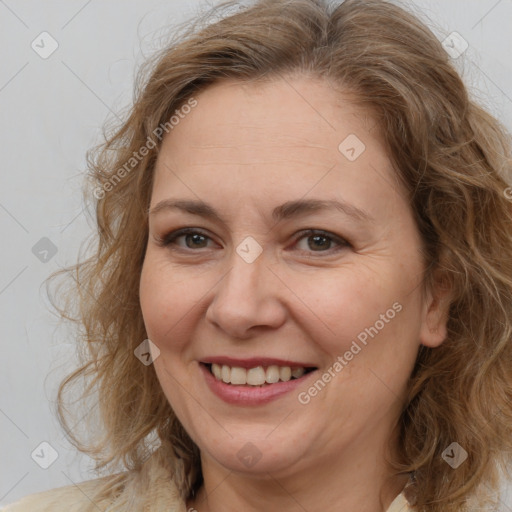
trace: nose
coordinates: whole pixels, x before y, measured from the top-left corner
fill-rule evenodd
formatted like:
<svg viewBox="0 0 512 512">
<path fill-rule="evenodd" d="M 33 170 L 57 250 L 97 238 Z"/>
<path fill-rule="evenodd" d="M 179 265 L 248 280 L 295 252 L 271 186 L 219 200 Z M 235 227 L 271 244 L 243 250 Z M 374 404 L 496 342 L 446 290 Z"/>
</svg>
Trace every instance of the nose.
<svg viewBox="0 0 512 512">
<path fill-rule="evenodd" d="M 251 263 L 246 262 L 234 250 L 231 265 L 226 274 L 214 288 L 214 296 L 206 311 L 206 319 L 232 338 L 241 339 L 249 338 L 262 329 L 277 329 L 286 321 L 286 308 L 282 297 L 283 285 L 276 275 L 268 267 L 264 259 L 264 253 Z"/>
</svg>

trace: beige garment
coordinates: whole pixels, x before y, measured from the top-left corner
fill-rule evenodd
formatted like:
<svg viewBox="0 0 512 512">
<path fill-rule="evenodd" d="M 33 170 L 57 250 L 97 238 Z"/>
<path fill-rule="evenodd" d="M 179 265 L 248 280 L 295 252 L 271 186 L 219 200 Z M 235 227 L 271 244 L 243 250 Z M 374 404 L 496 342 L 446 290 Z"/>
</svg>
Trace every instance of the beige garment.
<svg viewBox="0 0 512 512">
<path fill-rule="evenodd" d="M 412 510 L 409 505 L 403 493 L 400 493 L 391 504 L 387 511 L 388 512 L 412 512 Z"/>
<path fill-rule="evenodd" d="M 91 480 L 81 483 L 30 495 L 11 505 L 6 506 L 0 512 L 130 512 L 187 512 L 186 504 L 181 500 L 177 489 L 169 475 L 169 471 L 165 464 L 162 454 L 157 451 L 147 462 L 140 473 L 128 472 L 113 476 Z M 94 491 L 110 481 L 111 485 L 119 481 L 123 484 L 116 497 L 107 502 L 103 501 L 93 500 Z M 400 493 L 389 507 L 387 512 L 411 512 L 404 495 Z"/>
</svg>

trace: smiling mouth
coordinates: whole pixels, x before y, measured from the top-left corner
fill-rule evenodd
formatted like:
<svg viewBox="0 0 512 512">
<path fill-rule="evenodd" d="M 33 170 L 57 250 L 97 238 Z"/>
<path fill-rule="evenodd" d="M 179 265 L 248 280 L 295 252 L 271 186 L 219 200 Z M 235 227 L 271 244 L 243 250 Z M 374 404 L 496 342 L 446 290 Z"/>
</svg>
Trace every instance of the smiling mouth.
<svg viewBox="0 0 512 512">
<path fill-rule="evenodd" d="M 315 367 L 296 367 L 272 365 L 266 366 L 258 366 L 251 368 L 245 368 L 213 363 L 202 363 L 216 379 L 230 385 L 260 387 L 268 386 L 280 382 L 287 382 L 291 380 L 298 379 L 315 370 Z"/>
</svg>

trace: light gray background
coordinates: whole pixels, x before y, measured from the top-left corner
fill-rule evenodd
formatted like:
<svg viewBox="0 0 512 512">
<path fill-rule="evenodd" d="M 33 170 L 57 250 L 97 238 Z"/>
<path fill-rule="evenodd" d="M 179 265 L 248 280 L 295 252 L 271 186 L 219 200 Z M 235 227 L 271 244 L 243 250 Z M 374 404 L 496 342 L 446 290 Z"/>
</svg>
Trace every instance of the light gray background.
<svg viewBox="0 0 512 512">
<path fill-rule="evenodd" d="M 108 115 L 111 119 L 131 102 L 134 72 L 144 58 L 158 48 L 168 28 L 204 9 L 209 3 L 195 0 L 88 0 L 0 0 L 0 131 L 1 149 L 0 225 L 2 231 L 0 289 L 0 324 L 2 355 L 0 362 L 0 505 L 12 502 L 27 494 L 92 478 L 90 460 L 76 453 L 65 439 L 53 414 L 52 404 L 59 379 L 75 365 L 73 340 L 48 310 L 48 301 L 41 283 L 52 271 L 75 262 L 80 244 L 92 230 L 83 211 L 81 192 L 86 150 L 100 141 L 101 128 Z M 416 0 L 403 2 L 436 25 L 435 32 L 441 40 L 453 31 L 458 31 L 469 44 L 469 48 L 456 62 L 473 94 L 512 130 L 512 30 L 512 0 Z M 30 454 L 43 441 L 49 442 L 60 456 L 46 471 L 38 466 Z M 48 59 L 42 59 L 31 47 L 32 41 L 43 31 L 48 31 L 60 46 Z M 48 237 L 57 248 L 57 253 L 44 263 L 31 250 L 44 237 Z M 503 501 L 503 511 L 512 511 L 512 498 Z"/>
</svg>

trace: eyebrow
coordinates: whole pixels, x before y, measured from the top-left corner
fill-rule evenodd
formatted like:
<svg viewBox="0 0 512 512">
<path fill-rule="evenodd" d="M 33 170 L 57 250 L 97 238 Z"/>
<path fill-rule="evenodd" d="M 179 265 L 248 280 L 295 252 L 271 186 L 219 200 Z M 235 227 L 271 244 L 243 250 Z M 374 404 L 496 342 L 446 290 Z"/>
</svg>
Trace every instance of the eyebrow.
<svg viewBox="0 0 512 512">
<path fill-rule="evenodd" d="M 300 199 L 286 202 L 275 208 L 272 213 L 272 218 L 276 221 L 298 217 L 310 213 L 334 209 L 358 221 L 362 221 L 370 223 L 376 221 L 368 212 L 344 201 L 333 200 L 305 199 Z M 148 211 L 149 215 L 154 215 L 161 211 L 168 210 L 178 209 L 188 213 L 219 221 L 225 223 L 220 214 L 209 204 L 203 201 L 197 200 L 182 200 L 166 199 L 161 201 Z"/>
</svg>

